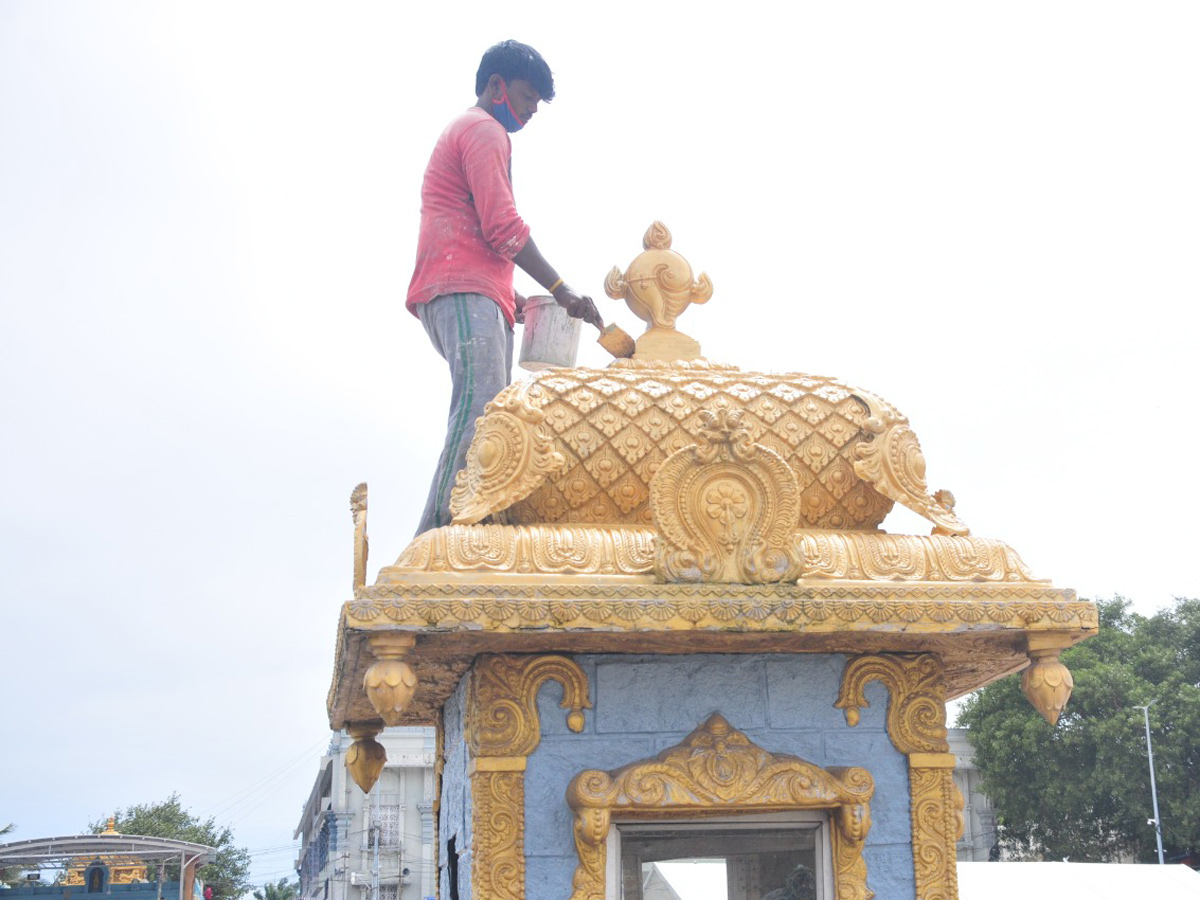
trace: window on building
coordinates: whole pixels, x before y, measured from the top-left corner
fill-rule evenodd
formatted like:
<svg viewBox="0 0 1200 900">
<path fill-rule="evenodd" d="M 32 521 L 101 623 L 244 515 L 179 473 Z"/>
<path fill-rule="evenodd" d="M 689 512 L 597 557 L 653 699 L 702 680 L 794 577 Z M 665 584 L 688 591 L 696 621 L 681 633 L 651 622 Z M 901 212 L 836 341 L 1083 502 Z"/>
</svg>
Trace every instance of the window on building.
<svg viewBox="0 0 1200 900">
<path fill-rule="evenodd" d="M 370 823 L 372 829 L 378 829 L 379 845 L 381 849 L 395 849 L 401 846 L 401 836 L 402 809 L 400 805 L 372 805 Z M 369 840 L 374 841 L 373 833 Z"/>
<path fill-rule="evenodd" d="M 827 820 L 823 813 L 798 813 L 768 816 L 748 816 L 731 819 L 686 822 L 619 824 L 610 831 L 608 900 L 826 900 L 833 897 L 831 859 Z"/>
</svg>

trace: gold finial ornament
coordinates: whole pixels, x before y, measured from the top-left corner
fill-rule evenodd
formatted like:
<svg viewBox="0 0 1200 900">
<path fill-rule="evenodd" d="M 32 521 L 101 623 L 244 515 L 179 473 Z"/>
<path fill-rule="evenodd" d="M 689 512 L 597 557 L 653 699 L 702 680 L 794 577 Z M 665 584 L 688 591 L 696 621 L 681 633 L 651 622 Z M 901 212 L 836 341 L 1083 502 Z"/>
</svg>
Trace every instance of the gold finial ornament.
<svg viewBox="0 0 1200 900">
<path fill-rule="evenodd" d="M 375 739 L 382 730 L 378 725 L 362 723 L 347 724 L 347 731 L 354 740 L 346 755 L 345 764 L 353 779 L 364 793 L 369 793 L 381 774 L 387 759 L 385 748 Z"/>
<path fill-rule="evenodd" d="M 415 635 L 405 632 L 387 632 L 370 636 L 369 643 L 376 660 L 364 675 L 364 688 L 371 705 L 388 726 L 402 725 L 404 712 L 410 703 L 418 685 L 418 679 L 416 673 L 404 658 L 415 645 Z"/>
<path fill-rule="evenodd" d="M 643 236 L 644 252 L 635 258 L 623 275 L 615 266 L 605 280 L 605 292 L 614 299 L 624 300 L 631 311 L 648 325 L 647 331 L 636 340 L 633 358 L 637 360 L 681 360 L 694 359 L 700 357 L 700 345 L 696 340 L 676 330 L 675 320 L 690 304 L 703 304 L 712 297 L 712 283 L 704 272 L 693 280 L 692 268 L 684 257 L 671 249 L 672 235 L 663 222 L 655 221 Z"/>
<path fill-rule="evenodd" d="M 1061 651 L 1059 647 L 1035 649 L 1031 647 L 1029 654 L 1031 664 L 1022 675 L 1021 688 L 1027 699 L 1051 726 L 1056 723 L 1073 690 L 1073 676 L 1059 658 Z"/>
</svg>

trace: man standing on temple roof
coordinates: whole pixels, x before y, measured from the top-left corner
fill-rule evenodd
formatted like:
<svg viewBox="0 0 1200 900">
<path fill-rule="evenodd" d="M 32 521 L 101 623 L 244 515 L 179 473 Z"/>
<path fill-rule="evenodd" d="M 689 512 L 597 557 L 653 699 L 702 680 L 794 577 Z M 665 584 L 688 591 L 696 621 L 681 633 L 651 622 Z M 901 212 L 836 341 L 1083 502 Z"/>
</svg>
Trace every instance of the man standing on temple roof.
<svg viewBox="0 0 1200 900">
<path fill-rule="evenodd" d="M 434 346 L 449 365 L 453 386 L 447 435 L 417 534 L 450 523 L 449 501 L 456 474 L 463 468 L 476 423 L 486 404 L 510 382 L 514 323 L 520 320 L 524 299 L 513 291 L 514 263 L 542 286 L 572 316 L 603 328 L 603 322 L 591 298 L 575 292 L 541 254 L 515 207 L 511 182 L 511 145 L 508 133 L 519 131 L 535 113 L 540 102 L 554 99 L 553 73 L 537 50 L 511 39 L 495 45 L 485 52 L 476 76 L 477 103 L 453 120 L 438 139 L 424 175 L 416 265 L 408 291 L 407 308 L 419 317 Z"/>
</svg>

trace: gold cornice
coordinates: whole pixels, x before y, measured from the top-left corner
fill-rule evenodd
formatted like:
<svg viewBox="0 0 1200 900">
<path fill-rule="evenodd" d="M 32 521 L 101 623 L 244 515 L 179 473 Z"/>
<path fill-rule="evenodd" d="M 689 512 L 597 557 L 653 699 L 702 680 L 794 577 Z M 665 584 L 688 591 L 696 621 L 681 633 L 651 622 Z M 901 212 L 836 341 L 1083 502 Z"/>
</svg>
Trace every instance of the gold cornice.
<svg viewBox="0 0 1200 900">
<path fill-rule="evenodd" d="M 842 900 L 871 898 L 862 848 L 870 825 L 869 801 L 875 789 L 871 775 L 863 768 L 820 768 L 796 756 L 767 752 L 731 726 L 720 714 L 713 715 L 679 744 L 653 757 L 612 772 L 590 770 L 579 773 L 567 788 L 567 802 L 575 813 L 575 842 L 579 859 L 570 900 L 602 900 L 605 894 L 604 876 L 607 834 L 614 814 L 624 819 L 680 814 L 684 815 L 763 812 L 803 809 L 831 810 L 835 895 Z"/>
<path fill-rule="evenodd" d="M 565 583 L 602 578 L 648 584 L 653 581 L 657 536 L 654 529 L 631 526 L 548 525 L 455 525 L 423 533 L 405 549 L 395 564 L 381 569 L 376 586 L 445 580 L 446 575 L 473 575 L 517 581 L 535 579 L 540 583 Z M 1018 554 L 1006 544 L 994 539 L 945 535 L 895 535 L 886 533 L 804 529 L 791 536 L 801 559 L 797 570 L 800 581 L 855 581 L 878 582 L 1029 585 L 1050 586 L 1046 580 L 1035 578 Z"/>
<path fill-rule="evenodd" d="M 935 633 L 973 629 L 1018 628 L 1022 630 L 1094 631 L 1099 623 L 1094 603 L 1076 600 L 1073 593 L 1039 585 L 967 585 L 844 584 L 836 586 L 788 585 L 656 585 L 653 589 L 624 583 L 524 584 L 459 583 L 445 582 L 374 586 L 344 607 L 345 626 L 354 630 L 393 627 L 418 630 L 475 627 L 497 632 L 552 628 L 615 631 L 683 631 L 725 629 L 740 631 L 829 631 L 900 628 Z"/>
</svg>

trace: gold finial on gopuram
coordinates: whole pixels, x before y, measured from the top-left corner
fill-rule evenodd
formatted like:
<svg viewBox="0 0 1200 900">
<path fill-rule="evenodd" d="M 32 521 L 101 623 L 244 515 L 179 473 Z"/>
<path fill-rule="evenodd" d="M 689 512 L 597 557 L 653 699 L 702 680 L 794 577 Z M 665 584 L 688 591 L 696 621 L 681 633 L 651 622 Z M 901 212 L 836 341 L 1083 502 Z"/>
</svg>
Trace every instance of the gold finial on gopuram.
<svg viewBox="0 0 1200 900">
<path fill-rule="evenodd" d="M 635 258 L 623 275 L 615 266 L 605 280 L 605 292 L 612 298 L 625 301 L 631 311 L 649 325 L 644 334 L 637 338 L 634 359 L 653 360 L 682 360 L 699 358 L 701 345 L 694 339 L 676 330 L 675 320 L 690 304 L 702 304 L 712 297 L 712 283 L 704 272 L 694 279 L 691 267 L 685 258 L 671 249 L 672 235 L 663 223 L 655 220 L 643 237 L 644 252 Z"/>
</svg>

